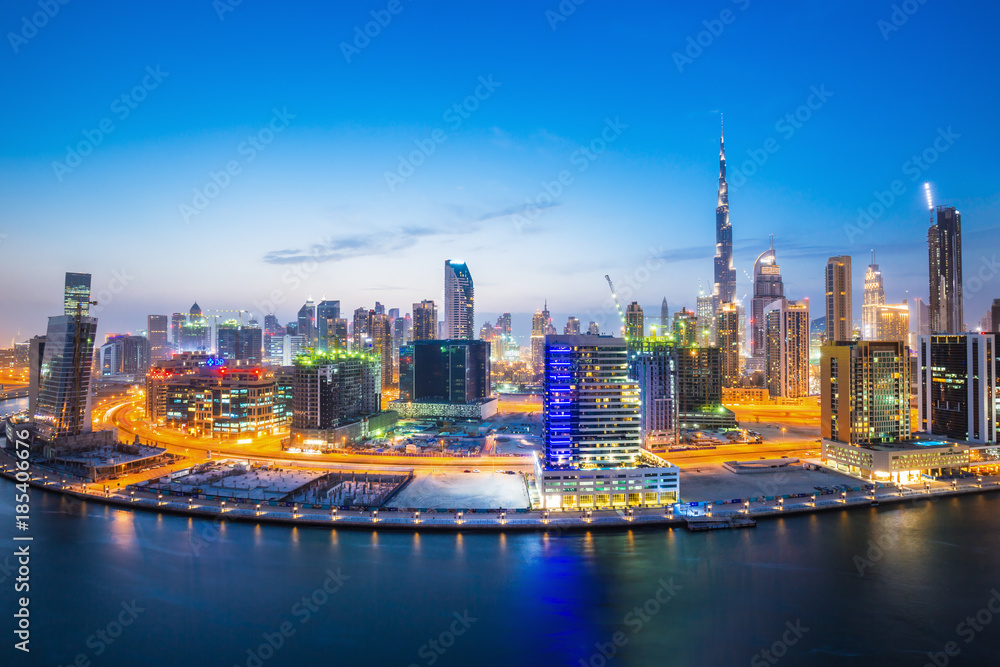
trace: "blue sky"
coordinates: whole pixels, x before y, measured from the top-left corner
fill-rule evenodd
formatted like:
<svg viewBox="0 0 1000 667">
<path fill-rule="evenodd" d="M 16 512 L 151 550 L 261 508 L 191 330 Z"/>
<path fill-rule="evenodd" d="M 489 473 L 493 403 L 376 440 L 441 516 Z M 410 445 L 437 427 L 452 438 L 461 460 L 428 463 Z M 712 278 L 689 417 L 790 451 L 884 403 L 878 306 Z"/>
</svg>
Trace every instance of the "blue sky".
<svg viewBox="0 0 1000 667">
<path fill-rule="evenodd" d="M 0 262 L 4 306 L 0 340 L 42 332 L 47 315 L 58 314 L 63 271 L 91 271 L 103 332 L 142 329 L 146 313 L 187 310 L 195 299 L 205 310 L 269 310 L 287 322 L 307 296 L 341 299 L 345 311 L 379 302 L 404 309 L 423 298 L 442 299 L 444 259 L 467 260 L 475 280 L 479 323 L 497 312 L 530 313 L 546 299 L 559 326 L 571 313 L 585 320 L 607 306 L 606 273 L 621 286 L 635 280 L 634 299 L 657 313 L 661 299 L 691 308 L 700 285 L 711 289 L 719 114 L 724 111 L 739 294 L 749 291 L 746 275 L 772 232 L 790 298 L 810 297 L 819 317 L 823 263 L 830 254 L 852 254 L 858 288 L 872 248 L 882 268 L 889 301 L 926 295 L 926 207 L 920 184 L 931 181 L 936 202 L 958 206 L 963 216 L 968 323 L 974 326 L 1000 288 L 1000 275 L 969 285 L 982 266 L 987 276 L 1000 233 L 995 124 L 998 78 L 992 46 L 1000 8 L 980 3 L 915 2 L 893 18 L 893 2 L 706 3 L 598 2 L 544 2 L 256 2 L 68 3 L 43 22 L 39 3 L 16 0 L 0 10 L 0 72 L 6 85 L 0 163 Z M 866 230 L 856 226 L 859 208 L 872 208 L 896 180 L 900 192 Z M 68 148 L 91 150 L 76 163 Z M 912 162 L 926 151 L 933 164 Z"/>
</svg>

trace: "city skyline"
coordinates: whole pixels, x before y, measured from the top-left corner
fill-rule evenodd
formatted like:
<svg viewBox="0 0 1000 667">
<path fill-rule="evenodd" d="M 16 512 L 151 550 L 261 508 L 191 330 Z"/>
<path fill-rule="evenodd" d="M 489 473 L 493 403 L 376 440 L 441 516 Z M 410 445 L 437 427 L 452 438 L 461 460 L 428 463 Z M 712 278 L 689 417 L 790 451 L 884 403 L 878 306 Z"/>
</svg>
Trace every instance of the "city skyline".
<svg viewBox="0 0 1000 667">
<path fill-rule="evenodd" d="M 726 110 L 728 175 L 738 297 L 749 294 L 752 265 L 773 232 L 789 296 L 817 301 L 822 294 L 821 262 L 831 255 L 877 253 L 889 287 L 887 303 L 928 296 L 924 258 L 927 218 L 921 183 L 930 180 L 935 204 L 950 204 L 962 211 L 967 248 L 983 248 L 996 231 L 997 207 L 989 160 L 998 140 L 986 131 L 993 92 L 955 64 L 986 59 L 983 19 L 971 22 L 963 11 L 926 6 L 897 31 L 878 27 L 888 10 L 859 4 L 843 8 L 798 7 L 789 12 L 737 2 L 732 23 L 687 64 L 689 44 L 704 28 L 701 8 L 671 9 L 671 21 L 641 21 L 592 5 L 559 20 L 546 19 L 547 4 L 528 5 L 499 17 L 480 7 L 483 18 L 524 25 L 539 55 L 564 49 L 580 62 L 554 78 L 537 72 L 475 27 L 455 38 L 470 56 L 445 84 L 390 68 L 392 61 L 435 66 L 441 55 L 411 49 L 436 17 L 410 4 L 358 54 L 339 49 L 369 17 L 367 8 L 331 17 L 328 8 L 310 8 L 320 26 L 294 36 L 307 51 L 324 55 L 288 81 L 247 94 L 228 87 L 253 81 L 258 61 L 231 61 L 233 81 L 212 92 L 200 62 L 231 44 L 227 26 L 273 28 L 279 41 L 292 39 L 294 24 L 245 5 L 219 19 L 213 11 L 181 5 L 156 18 L 168 26 L 180 22 L 219 45 L 187 54 L 161 35 L 135 45 L 128 63 L 99 48 L 84 62 L 67 61 L 51 48 L 54 39 L 81 50 L 83 35 L 104 36 L 121 22 L 149 18 L 142 7 L 111 21 L 80 15 L 73 26 L 54 19 L 2 66 L 14 86 L 28 95 L 7 113 L 25 115 L 27 104 L 62 111 L 22 117 L 0 156 L 6 186 L 0 193 L 6 212 L 0 249 L 10 313 L 0 325 L 0 340 L 23 339 L 45 327 L 46 297 L 65 270 L 92 272 L 100 319 L 107 331 L 136 331 L 149 313 L 173 313 L 192 301 L 252 310 L 262 319 L 269 301 L 283 322 L 310 296 L 353 304 L 445 302 L 435 264 L 458 255 L 476 269 L 480 313 L 532 313 L 546 297 L 564 314 L 581 317 L 606 301 L 602 275 L 610 273 L 621 290 L 652 253 L 667 260 L 630 296 L 651 312 L 662 299 L 694 310 L 698 284 L 712 285 L 719 113 Z M 808 46 L 777 80 L 754 72 L 738 56 L 752 46 L 764 62 L 799 40 Z M 894 77 L 829 62 L 822 52 L 849 40 L 862 55 L 880 56 Z M 606 96 L 565 99 L 585 70 L 590 78 L 625 68 L 634 70 Z M 816 21 L 829 27 L 819 41 L 786 35 L 780 46 L 762 44 L 758 34 L 768 26 Z M 67 162 L 66 147 L 84 142 L 106 116 L 115 127 L 68 173 L 52 165 Z M 947 55 L 923 48 L 938 30 L 959 26 L 969 38 Z M 965 321 L 972 329 L 991 303 L 991 289 L 966 290 Z M 617 50 L 604 65 L 582 45 L 607 24 Z M 926 82 L 945 80 L 962 105 L 926 105 Z M 434 147 L 401 183 L 385 176 L 428 140 Z M 87 87 L 53 87 L 38 71 L 62 68 L 68 79 L 85 66 Z M 348 103 L 304 81 L 308 78 L 355 86 L 364 94 Z M 15 260 L 39 245 L 46 247 L 46 268 L 29 276 Z M 656 25 L 663 56 L 650 60 L 637 44 Z M 202 270 L 192 276 L 176 269 L 177 252 L 199 257 Z M 194 190 L 213 192 L 211 173 L 227 184 L 199 210 Z M 239 151 L 246 137 L 265 132 L 253 162 Z M 992 258 L 966 251 L 967 281 Z M 386 78 L 393 94 L 363 83 L 375 74 Z M 571 253 L 550 253 L 572 228 Z M 396 111 L 394 92 L 414 97 L 404 111 Z M 240 174 L 217 176 L 234 157 L 240 161 Z M 543 82 L 551 89 L 526 113 L 523 102 L 538 96 Z M 600 138 L 605 146 L 592 160 L 583 151 Z M 615 39 L 625 21 L 638 40 Z M 886 204 L 868 227 L 858 209 L 877 211 Z M 390 263 L 386 271 L 368 271 L 376 257 Z M 517 273 L 496 258 L 517 255 Z M 627 86 L 642 79 L 654 83 L 640 93 Z M 559 171 L 568 169 L 574 182 L 559 187 Z M 603 233 L 628 221 L 623 234 Z M 446 140 L 428 139 L 439 128 Z"/>
</svg>

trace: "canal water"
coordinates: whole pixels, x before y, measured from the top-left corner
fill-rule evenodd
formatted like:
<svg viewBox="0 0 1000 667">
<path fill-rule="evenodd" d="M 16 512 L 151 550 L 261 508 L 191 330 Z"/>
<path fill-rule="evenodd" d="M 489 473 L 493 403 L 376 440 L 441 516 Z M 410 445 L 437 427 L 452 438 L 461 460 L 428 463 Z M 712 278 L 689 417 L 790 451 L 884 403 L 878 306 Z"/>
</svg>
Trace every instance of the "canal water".
<svg viewBox="0 0 1000 667">
<path fill-rule="evenodd" d="M 679 528 L 557 534 L 444 534 L 316 529 L 224 523 L 120 510 L 32 490 L 29 532 L 15 531 L 14 484 L 0 479 L 0 614 L 6 619 L 1 664 L 69 665 L 81 655 L 93 665 L 608 665 L 925 665 L 951 647 L 950 665 L 994 665 L 1000 652 L 1000 617 L 987 610 L 992 597 L 1000 597 L 1000 493 L 761 521 L 756 529 L 690 534 Z M 31 655 L 13 652 L 14 535 L 32 535 L 30 569 Z"/>
</svg>

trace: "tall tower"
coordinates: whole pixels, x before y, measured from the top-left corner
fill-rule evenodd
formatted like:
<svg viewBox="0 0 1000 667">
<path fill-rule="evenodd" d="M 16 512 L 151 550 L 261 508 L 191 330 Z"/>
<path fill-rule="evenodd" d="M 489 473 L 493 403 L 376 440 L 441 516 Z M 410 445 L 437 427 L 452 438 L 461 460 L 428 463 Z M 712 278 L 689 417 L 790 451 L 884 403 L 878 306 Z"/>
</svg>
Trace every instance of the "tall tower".
<svg viewBox="0 0 1000 667">
<path fill-rule="evenodd" d="M 466 264 L 458 260 L 445 260 L 445 331 L 447 339 L 474 339 L 474 289 L 473 280 Z"/>
<path fill-rule="evenodd" d="M 668 303 L 666 297 L 664 297 L 661 304 L 660 317 L 660 332 L 663 333 L 668 332 L 670 327 L 669 312 Z"/>
<path fill-rule="evenodd" d="M 882 277 L 878 264 L 875 264 L 874 251 L 872 251 L 872 263 L 868 266 L 865 277 L 863 308 L 862 313 L 862 340 L 878 340 L 878 315 L 879 307 L 885 304 L 885 297 Z"/>
<path fill-rule="evenodd" d="M 852 303 L 851 261 L 850 256 L 836 256 L 829 259 L 827 263 L 825 272 L 826 302 L 826 337 L 827 343 L 852 341 L 853 336 Z"/>
<path fill-rule="evenodd" d="M 716 253 L 714 263 L 714 275 L 713 306 L 716 313 L 723 303 L 733 302 L 735 298 L 736 284 L 736 273 L 733 267 L 732 249 L 732 230 L 729 219 L 728 185 L 726 179 L 726 165 L 724 143 L 724 135 L 720 121 L 720 169 L 716 215 Z"/>
<path fill-rule="evenodd" d="M 412 338 L 414 341 L 421 340 L 433 340 L 437 338 L 437 311 L 434 301 L 430 300 L 424 300 L 418 303 L 413 303 L 412 308 Z"/>
<path fill-rule="evenodd" d="M 753 296 L 751 300 L 750 333 L 751 355 L 758 359 L 758 366 L 766 353 L 766 339 L 765 334 L 764 311 L 769 304 L 784 297 L 783 281 L 773 246 L 773 235 L 769 239 L 769 249 L 760 254 L 755 262 L 753 272 Z"/>
<path fill-rule="evenodd" d="M 627 306 L 625 314 L 626 319 L 625 324 L 626 327 L 625 338 L 630 341 L 636 341 L 644 337 L 645 326 L 644 321 L 644 314 L 642 309 L 638 302 L 633 301 Z"/>
<path fill-rule="evenodd" d="M 929 293 L 930 325 L 932 333 L 949 333 L 956 334 L 964 331 L 962 279 L 961 215 L 954 207 L 938 206 L 936 224 L 931 225 L 928 232 L 929 270 Z"/>
<path fill-rule="evenodd" d="M 727 388 L 738 387 L 741 375 L 739 348 L 739 312 L 735 303 L 724 303 L 716 314 L 716 342 L 721 354 L 722 368 L 722 386 Z"/>
</svg>

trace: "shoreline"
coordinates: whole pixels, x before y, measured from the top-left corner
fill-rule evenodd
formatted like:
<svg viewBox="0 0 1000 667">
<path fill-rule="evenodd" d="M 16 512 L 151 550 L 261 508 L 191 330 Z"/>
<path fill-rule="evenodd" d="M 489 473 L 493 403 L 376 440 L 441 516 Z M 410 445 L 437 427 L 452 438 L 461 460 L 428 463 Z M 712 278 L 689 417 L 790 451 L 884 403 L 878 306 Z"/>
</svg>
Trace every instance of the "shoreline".
<svg viewBox="0 0 1000 667">
<path fill-rule="evenodd" d="M 271 506 L 259 515 L 256 509 L 226 508 L 213 504 L 201 504 L 191 508 L 172 500 L 160 500 L 156 498 L 123 496 L 117 493 L 106 496 L 73 488 L 57 488 L 56 482 L 48 483 L 34 477 L 27 483 L 33 488 L 55 494 L 115 507 L 219 521 L 329 528 L 348 528 L 354 530 L 382 530 L 454 532 L 585 532 L 597 529 L 626 530 L 641 526 L 658 527 L 686 527 L 689 517 L 674 514 L 666 508 L 637 508 L 631 517 L 619 510 L 594 510 L 589 520 L 581 516 L 567 516 L 561 511 L 549 512 L 549 519 L 544 519 L 544 510 L 511 511 L 504 520 L 496 511 L 467 514 L 462 511 L 461 521 L 452 514 L 446 517 L 436 513 L 423 514 L 416 522 L 409 511 L 396 511 L 380 508 L 374 513 L 354 510 L 317 514 L 317 510 L 305 509 L 296 514 L 286 508 L 276 509 Z M 870 498 L 862 497 L 787 506 L 782 509 L 757 508 L 746 514 L 742 511 L 719 510 L 708 516 L 698 516 L 697 520 L 716 519 L 721 521 L 733 517 L 748 516 L 753 519 L 772 519 L 784 516 L 864 508 L 873 509 Z M 904 493 L 895 492 L 877 497 L 879 507 L 932 500 L 936 498 L 1000 492 L 1000 482 L 991 486 Z M 0 477 L 17 484 L 14 473 L 0 470 Z"/>
</svg>

